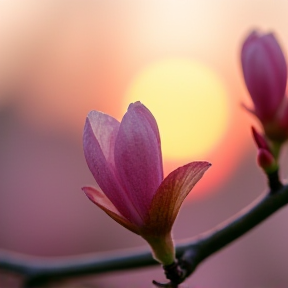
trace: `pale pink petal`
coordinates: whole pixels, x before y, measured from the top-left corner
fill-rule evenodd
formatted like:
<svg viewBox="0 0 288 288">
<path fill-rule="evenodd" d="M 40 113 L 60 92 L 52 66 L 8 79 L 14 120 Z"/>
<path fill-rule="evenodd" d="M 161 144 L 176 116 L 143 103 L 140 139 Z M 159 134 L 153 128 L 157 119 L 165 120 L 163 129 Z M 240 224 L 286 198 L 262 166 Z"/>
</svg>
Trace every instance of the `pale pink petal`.
<svg viewBox="0 0 288 288">
<path fill-rule="evenodd" d="M 99 144 L 105 158 L 110 165 L 115 166 L 114 159 L 114 152 L 115 142 L 119 128 L 120 124 L 117 120 L 110 116 L 104 113 L 96 111 L 91 111 L 88 115 L 89 121 L 94 134 Z"/>
<path fill-rule="evenodd" d="M 107 161 L 100 145 L 98 138 L 100 139 L 101 144 L 105 146 L 105 140 L 109 145 L 114 143 L 115 136 L 113 134 L 117 128 L 115 122 L 107 115 L 97 112 L 92 114 L 97 116 L 91 118 L 91 113 L 89 115 L 86 120 L 83 137 L 83 142 L 84 154 L 89 168 L 99 186 L 105 194 L 123 216 L 133 223 L 139 225 L 143 224 L 142 220 L 132 204 L 131 201 L 123 189 L 116 176 L 115 175 L 115 169 L 113 169 L 113 163 Z M 113 147 L 111 147 L 105 151 L 106 155 L 110 155 Z M 112 161 L 113 157 L 109 156 L 107 157 Z"/>
<path fill-rule="evenodd" d="M 99 207 L 105 212 L 114 220 L 129 230 L 137 234 L 139 234 L 139 228 L 128 220 L 122 215 L 121 214 L 113 204 L 99 188 L 95 189 L 94 187 L 83 187 L 82 189 L 90 200 Z"/>
<path fill-rule="evenodd" d="M 115 163 L 118 174 L 122 184 L 136 209 L 140 214 L 143 219 L 146 216 L 152 199 L 163 178 L 163 170 L 160 143 L 160 138 L 156 122 L 150 111 L 143 105 L 139 102 L 130 105 L 127 112 L 123 117 L 116 140 L 115 149 Z"/>
<path fill-rule="evenodd" d="M 182 203 L 191 190 L 201 178 L 205 172 L 211 165 L 209 162 L 192 162 L 173 171 L 164 179 L 157 191 L 152 201 L 148 216 L 145 220 L 145 229 L 144 233 L 151 234 L 157 233 L 161 235 L 166 234 L 171 230 Z"/>
</svg>

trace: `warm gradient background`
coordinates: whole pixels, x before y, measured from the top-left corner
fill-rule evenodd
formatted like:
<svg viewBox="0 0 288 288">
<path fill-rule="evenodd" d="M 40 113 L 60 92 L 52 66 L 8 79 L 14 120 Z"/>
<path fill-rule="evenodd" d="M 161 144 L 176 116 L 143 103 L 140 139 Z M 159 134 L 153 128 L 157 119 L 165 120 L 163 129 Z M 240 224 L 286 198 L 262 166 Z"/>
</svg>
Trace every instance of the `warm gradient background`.
<svg viewBox="0 0 288 288">
<path fill-rule="evenodd" d="M 94 180 L 86 165 L 82 149 L 82 131 L 86 115 L 91 110 L 100 110 L 120 120 L 129 102 L 139 100 L 146 104 L 158 121 L 162 138 L 165 173 L 192 160 L 209 160 L 213 165 L 186 201 L 174 227 L 175 241 L 194 236 L 211 228 L 233 215 L 252 201 L 265 189 L 265 178 L 256 165 L 256 150 L 250 136 L 250 126 L 258 124 L 239 107 L 241 102 L 250 103 L 242 78 L 239 62 L 239 54 L 242 41 L 252 28 L 276 32 L 281 44 L 288 52 L 288 1 L 247 0 L 159 1 L 52 1 L 16 1 L 1 0 L 0 5 L 0 236 L 0 248 L 40 256 L 58 256 L 134 247 L 147 245 L 142 239 L 121 227 L 86 199 L 81 189 L 82 185 L 93 184 Z M 262 287 L 288 287 L 287 263 L 288 259 L 287 208 L 279 212 L 253 231 L 203 263 L 183 287 Z M 151 279 L 165 280 L 160 267 L 148 268 L 81 278 L 78 282 L 60 283 L 58 287 L 144 288 L 152 286 Z M 287 159 L 284 150 L 282 161 L 282 176 L 287 176 Z"/>
</svg>

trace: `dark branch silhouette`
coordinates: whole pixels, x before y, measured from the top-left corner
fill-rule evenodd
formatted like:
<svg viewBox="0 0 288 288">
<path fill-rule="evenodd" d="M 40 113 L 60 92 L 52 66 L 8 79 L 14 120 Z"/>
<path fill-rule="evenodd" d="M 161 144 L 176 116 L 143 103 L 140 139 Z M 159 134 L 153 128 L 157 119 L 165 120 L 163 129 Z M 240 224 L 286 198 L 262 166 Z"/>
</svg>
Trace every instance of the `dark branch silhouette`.
<svg viewBox="0 0 288 288">
<path fill-rule="evenodd" d="M 170 282 L 166 284 L 161 284 L 155 281 L 153 283 L 160 287 L 175 287 L 193 273 L 197 266 L 210 256 L 232 242 L 240 237 L 283 207 L 288 203 L 288 185 L 284 186 L 279 182 L 277 173 L 272 175 L 268 176 L 268 183 L 271 189 L 269 192 L 262 195 L 248 206 L 233 217 L 211 230 L 198 236 L 187 242 L 177 245 L 176 249 L 178 261 L 177 265 L 167 267 L 163 267 L 166 275 Z M 51 259 L 21 255 L 4 251 L 0 251 L 0 269 L 16 272 L 26 277 L 25 287 L 31 287 L 62 278 L 72 277 L 90 274 L 94 274 L 112 271 L 143 267 L 157 264 L 148 249 L 136 250 L 136 249 L 117 252 L 103 253 L 98 253 L 74 257 L 68 257 Z"/>
</svg>

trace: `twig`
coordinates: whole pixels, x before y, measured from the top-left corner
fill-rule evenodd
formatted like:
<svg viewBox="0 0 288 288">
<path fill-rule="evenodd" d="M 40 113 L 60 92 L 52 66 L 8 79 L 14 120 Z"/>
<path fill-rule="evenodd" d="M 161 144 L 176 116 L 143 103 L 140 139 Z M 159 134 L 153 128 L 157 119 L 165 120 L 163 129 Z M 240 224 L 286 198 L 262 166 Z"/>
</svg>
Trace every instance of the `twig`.
<svg viewBox="0 0 288 288">
<path fill-rule="evenodd" d="M 57 260 L 49 260 L 46 258 L 32 258 L 28 256 L 21 256 L 0 250 L 0 269 L 17 272 L 27 277 L 26 287 L 30 287 L 61 278 L 106 272 L 118 270 L 129 269 L 148 266 L 157 264 L 153 259 L 150 252 L 146 249 L 141 251 L 137 250 L 123 251 L 119 253 L 99 254 L 92 254 L 84 256 L 61 258 Z M 218 226 L 214 229 L 195 238 L 188 242 L 178 245 L 176 249 L 180 267 L 185 271 L 185 278 L 192 274 L 198 265 L 208 257 L 218 251 L 250 230 L 287 204 L 288 204 L 288 185 L 284 186 L 279 185 L 277 192 L 272 190 L 267 194 L 262 195 L 247 207 L 232 218 Z"/>
</svg>

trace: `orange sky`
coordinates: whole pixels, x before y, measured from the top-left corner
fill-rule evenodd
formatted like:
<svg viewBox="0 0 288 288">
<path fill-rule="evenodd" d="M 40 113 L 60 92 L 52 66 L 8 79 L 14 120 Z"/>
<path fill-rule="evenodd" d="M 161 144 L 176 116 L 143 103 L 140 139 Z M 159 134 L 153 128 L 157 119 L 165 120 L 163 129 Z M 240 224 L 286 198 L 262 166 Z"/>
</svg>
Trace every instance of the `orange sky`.
<svg viewBox="0 0 288 288">
<path fill-rule="evenodd" d="M 160 60 L 180 57 L 201 62 L 220 76 L 228 92 L 231 117 L 226 137 L 207 155 L 206 160 L 212 161 L 215 167 L 209 171 L 207 183 L 215 183 L 228 176 L 245 152 L 247 145 L 251 145 L 249 119 L 239 107 L 240 102 L 248 99 L 242 79 L 239 63 L 239 52 L 241 43 L 246 34 L 254 27 L 276 30 L 280 37 L 281 42 L 288 44 L 287 30 L 288 22 L 286 15 L 288 4 L 281 1 L 276 5 L 270 1 L 249 1 L 207 1 L 120 1 L 40 1 L 25 1 L 2 2 L 0 33 L 2 40 L 0 59 L 0 85 L 2 102 L 17 96 L 23 121 L 49 130 L 69 131 L 79 137 L 82 132 L 83 123 L 88 110 L 101 110 L 121 120 L 123 112 L 123 98 L 135 76 L 147 66 Z M 166 169 L 186 163 L 171 163 L 170 159 L 165 159 Z M 225 150 L 225 157 L 220 152 Z"/>
</svg>

